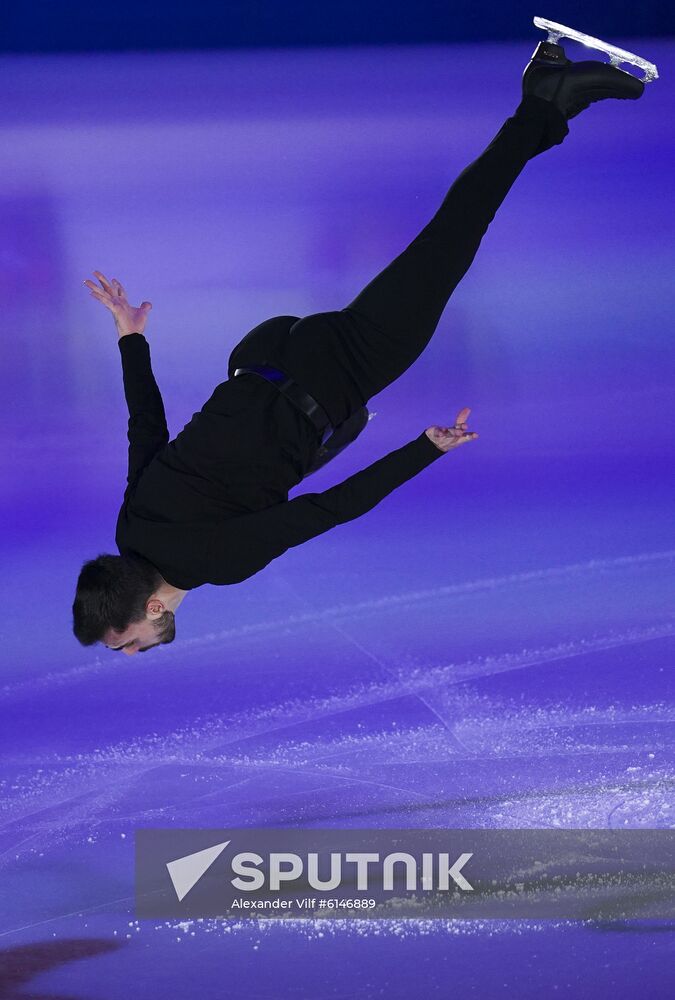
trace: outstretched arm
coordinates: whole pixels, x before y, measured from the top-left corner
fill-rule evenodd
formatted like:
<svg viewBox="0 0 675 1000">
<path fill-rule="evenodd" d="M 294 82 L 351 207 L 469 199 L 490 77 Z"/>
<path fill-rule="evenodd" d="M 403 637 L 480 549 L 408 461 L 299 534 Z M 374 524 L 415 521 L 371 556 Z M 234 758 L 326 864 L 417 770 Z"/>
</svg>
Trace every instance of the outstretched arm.
<svg viewBox="0 0 675 1000">
<path fill-rule="evenodd" d="M 110 282 L 98 271 L 94 271 L 102 287 L 89 280 L 84 282 L 94 297 L 98 298 L 113 314 L 118 334 L 118 341 L 122 362 L 124 390 L 129 413 L 128 430 L 129 454 L 127 484 L 131 485 L 154 456 L 169 441 L 169 436 L 162 399 L 152 371 L 149 346 L 143 334 L 151 303 L 145 302 L 138 308 L 129 305 L 123 286 L 115 279 Z"/>
<path fill-rule="evenodd" d="M 143 538 L 144 554 L 155 563 L 174 586 L 189 589 L 208 583 L 219 585 L 241 582 L 259 571 L 289 548 L 300 544 L 336 526 L 357 518 L 373 508 L 394 489 L 417 474 L 447 451 L 477 437 L 475 433 L 467 430 L 465 421 L 469 411 L 464 409 L 453 428 L 431 427 L 403 446 L 391 452 L 339 484 L 321 493 L 308 493 L 252 513 L 215 523 L 161 524 L 150 522 L 144 525 Z"/>
<path fill-rule="evenodd" d="M 129 413 L 128 428 L 128 485 L 132 484 L 158 451 L 168 443 L 169 437 L 162 398 L 152 371 L 149 344 L 142 333 L 135 332 L 119 338 L 119 345 L 122 361 L 124 391 Z"/>
<path fill-rule="evenodd" d="M 479 436 L 474 432 L 469 432 L 466 423 L 471 410 L 464 408 L 458 415 L 456 424 L 452 428 L 436 426 L 428 428 L 416 438 L 381 458 L 337 485 L 321 493 L 307 493 L 288 501 L 265 509 L 240 521 L 243 530 L 245 520 L 250 521 L 251 533 L 250 546 L 258 539 L 273 553 L 272 558 L 289 548 L 300 544 L 331 528 L 359 517 L 372 509 L 396 488 L 416 475 L 446 452 Z"/>
</svg>

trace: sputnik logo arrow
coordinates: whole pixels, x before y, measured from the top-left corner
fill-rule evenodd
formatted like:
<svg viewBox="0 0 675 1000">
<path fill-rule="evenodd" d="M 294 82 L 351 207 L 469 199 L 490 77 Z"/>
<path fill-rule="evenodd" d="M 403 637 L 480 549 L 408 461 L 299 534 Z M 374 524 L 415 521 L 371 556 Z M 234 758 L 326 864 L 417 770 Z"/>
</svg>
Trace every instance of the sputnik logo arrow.
<svg viewBox="0 0 675 1000">
<path fill-rule="evenodd" d="M 167 868 L 179 901 L 183 899 L 215 861 L 230 842 L 229 840 L 222 843 L 167 863 Z"/>
</svg>

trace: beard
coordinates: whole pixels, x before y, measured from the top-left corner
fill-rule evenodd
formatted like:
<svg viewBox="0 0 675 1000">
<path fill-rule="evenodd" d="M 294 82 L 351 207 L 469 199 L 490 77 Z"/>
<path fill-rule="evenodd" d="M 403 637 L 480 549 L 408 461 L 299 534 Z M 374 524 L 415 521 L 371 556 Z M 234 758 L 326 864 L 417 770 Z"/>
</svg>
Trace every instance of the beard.
<svg viewBox="0 0 675 1000">
<path fill-rule="evenodd" d="M 154 626 L 157 640 L 163 644 L 171 643 L 175 638 L 176 631 L 175 622 L 175 617 L 174 612 L 167 610 L 155 621 Z"/>
</svg>

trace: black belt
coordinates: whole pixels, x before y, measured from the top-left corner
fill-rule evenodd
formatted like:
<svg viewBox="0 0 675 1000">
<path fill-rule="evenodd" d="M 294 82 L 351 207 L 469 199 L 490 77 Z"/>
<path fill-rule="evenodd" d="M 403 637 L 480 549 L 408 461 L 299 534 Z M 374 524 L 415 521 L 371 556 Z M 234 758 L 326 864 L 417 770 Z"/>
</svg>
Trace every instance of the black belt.
<svg viewBox="0 0 675 1000">
<path fill-rule="evenodd" d="M 270 365 L 252 365 L 235 369 L 234 376 L 246 373 L 255 373 L 273 384 L 310 419 L 322 436 L 321 445 L 331 436 L 334 430 L 328 415 L 321 405 L 294 380 L 288 376 L 282 371 Z"/>
</svg>

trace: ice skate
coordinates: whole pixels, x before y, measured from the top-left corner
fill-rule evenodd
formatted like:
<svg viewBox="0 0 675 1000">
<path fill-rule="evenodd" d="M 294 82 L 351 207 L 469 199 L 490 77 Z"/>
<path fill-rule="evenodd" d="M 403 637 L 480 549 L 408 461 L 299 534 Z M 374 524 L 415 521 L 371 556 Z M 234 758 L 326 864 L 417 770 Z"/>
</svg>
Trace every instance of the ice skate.
<svg viewBox="0 0 675 1000">
<path fill-rule="evenodd" d="M 584 33 L 552 21 L 536 17 L 533 20 L 536 27 L 540 28 L 548 32 L 547 42 L 555 45 L 560 37 L 564 37 L 610 55 L 610 65 L 619 68 L 621 63 L 627 63 L 643 70 L 645 74 L 641 81 L 646 83 L 658 78 L 657 68 L 654 64 L 639 56 Z"/>
<path fill-rule="evenodd" d="M 552 102 L 568 121 L 595 102 L 607 98 L 636 99 L 643 95 L 645 83 L 658 77 L 656 66 L 632 54 L 569 28 L 535 17 L 535 24 L 549 31 L 548 39 L 539 43 L 522 77 L 523 96 L 533 95 Z M 568 59 L 563 48 L 556 42 L 562 35 L 610 54 L 611 64 L 595 60 L 576 62 Z M 642 81 L 629 72 L 619 68 L 618 61 L 630 62 L 645 70 L 645 77 Z"/>
</svg>

